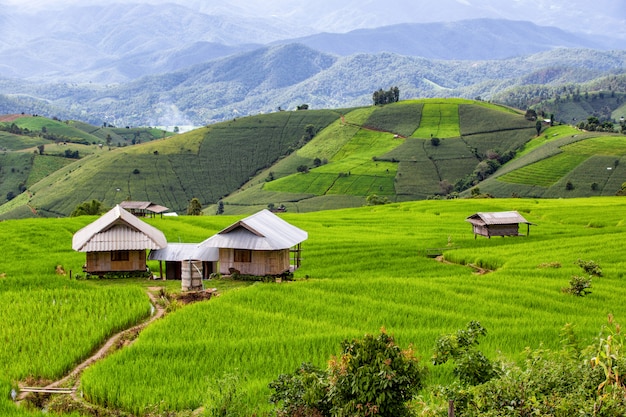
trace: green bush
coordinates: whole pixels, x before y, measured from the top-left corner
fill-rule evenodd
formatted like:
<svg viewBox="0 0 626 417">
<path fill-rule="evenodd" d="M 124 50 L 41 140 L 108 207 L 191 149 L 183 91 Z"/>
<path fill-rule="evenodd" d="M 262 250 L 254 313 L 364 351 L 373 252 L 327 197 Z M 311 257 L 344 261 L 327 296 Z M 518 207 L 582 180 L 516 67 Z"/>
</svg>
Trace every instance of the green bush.
<svg viewBox="0 0 626 417">
<path fill-rule="evenodd" d="M 396 344 L 394 339 L 383 331 L 377 336 L 367 335 L 361 340 L 343 341 L 341 356 L 331 358 L 328 369 L 324 372 L 310 365 L 304 364 L 293 374 L 281 376 L 269 385 L 275 391 L 269 400 L 280 406 L 278 416 L 347 416 L 374 415 L 394 417 L 409 416 L 409 409 L 407 403 L 421 388 L 425 370 L 420 366 L 411 349 L 403 350 Z"/>
<path fill-rule="evenodd" d="M 486 335 L 486 330 L 479 322 L 471 321 L 465 330 L 459 330 L 455 333 L 441 336 L 437 341 L 432 358 L 434 365 L 440 365 L 452 360 L 455 364 L 454 373 L 463 385 L 476 385 L 484 383 L 494 377 L 497 373 L 496 368 L 487 357 L 474 347 L 479 344 L 478 337 Z"/>
<path fill-rule="evenodd" d="M 589 416 L 622 417 L 626 406 L 626 388 L 621 378 L 622 373 L 626 370 L 626 361 L 623 354 L 624 339 L 619 326 L 613 323 L 610 316 L 608 326 L 604 327 L 597 341 L 582 351 L 578 348 L 576 338 L 570 326 L 566 326 L 561 350 L 553 351 L 542 348 L 526 351 L 526 360 L 522 366 L 512 363 L 502 364 L 502 371 L 494 378 L 483 384 L 458 390 L 452 395 L 448 393 L 448 398 L 453 398 L 456 414 L 463 417 L 494 416 L 533 416 L 537 415 L 558 417 L 575 416 Z"/>
<path fill-rule="evenodd" d="M 599 264 L 592 260 L 587 261 L 580 259 L 578 259 L 575 264 L 580 267 L 588 274 L 592 276 L 601 277 L 603 274 L 602 269 Z"/>
<path fill-rule="evenodd" d="M 589 277 L 576 276 L 572 276 L 570 282 L 570 286 L 567 288 L 563 288 L 563 292 L 569 293 L 578 296 L 584 296 L 591 293 L 591 278 Z"/>
</svg>

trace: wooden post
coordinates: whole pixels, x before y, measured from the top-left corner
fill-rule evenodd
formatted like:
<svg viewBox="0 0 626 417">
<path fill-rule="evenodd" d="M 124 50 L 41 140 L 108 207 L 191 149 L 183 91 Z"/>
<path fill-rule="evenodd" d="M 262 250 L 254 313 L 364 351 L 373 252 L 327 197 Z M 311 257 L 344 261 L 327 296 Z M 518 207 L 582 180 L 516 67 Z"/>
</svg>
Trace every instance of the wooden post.
<svg viewBox="0 0 626 417">
<path fill-rule="evenodd" d="M 449 400 L 448 405 L 448 417 L 454 417 L 454 402 L 453 400 Z"/>
</svg>

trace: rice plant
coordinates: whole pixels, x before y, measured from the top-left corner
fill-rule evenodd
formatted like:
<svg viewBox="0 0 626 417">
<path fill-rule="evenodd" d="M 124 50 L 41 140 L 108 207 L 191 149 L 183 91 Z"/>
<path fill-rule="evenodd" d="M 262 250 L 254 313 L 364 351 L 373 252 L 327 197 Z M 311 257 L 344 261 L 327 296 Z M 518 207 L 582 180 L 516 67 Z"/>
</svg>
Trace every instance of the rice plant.
<svg viewBox="0 0 626 417">
<path fill-rule="evenodd" d="M 231 376 L 240 381 L 241 405 L 259 414 L 268 411 L 269 382 L 307 362 L 323 367 L 328 358 L 339 351 L 341 341 L 375 333 L 383 327 L 402 345 L 413 344 L 418 355 L 427 363 L 437 338 L 463 327 L 471 320 L 479 321 L 488 331 L 481 341 L 481 351 L 492 360 L 502 355 L 512 360 L 521 360 L 526 346 L 558 348 L 561 327 L 570 322 L 582 340 L 590 340 L 611 312 L 619 322 L 626 315 L 623 252 L 619 243 L 626 233 L 626 201 L 617 197 L 561 200 L 500 199 L 478 200 L 426 201 L 301 214 L 287 213 L 281 216 L 310 234 L 303 246 L 303 264 L 292 283 L 260 283 L 228 291 L 213 299 L 176 310 L 143 331 L 135 343 L 87 369 L 80 380 L 85 399 L 142 415 L 148 411 L 192 410 L 214 405 L 217 382 Z M 145 315 L 149 307 L 141 283 L 129 281 L 76 281 L 49 273 L 57 262 L 78 269 L 84 257 L 69 250 L 71 236 L 87 219 L 54 219 L 5 222 L 1 233 L 17 234 L 11 243 L 1 246 L 8 257 L 19 259 L 5 266 L 6 278 L 0 278 L 0 299 L 7 308 L 1 320 L 11 325 L 2 328 L 3 364 L 10 358 L 17 360 L 3 370 L 14 381 L 27 374 L 51 379 L 65 372 L 90 349 L 109 333 Z M 475 239 L 466 217 L 476 212 L 518 210 L 532 223 L 529 237 Z M 174 219 L 152 219 L 148 221 L 163 230 L 171 241 L 199 241 L 237 220 L 240 216 L 181 217 Z M 574 274 L 581 272 L 577 259 L 592 259 L 602 266 L 603 277 L 594 281 L 593 292 L 585 297 L 573 297 L 560 291 Z M 432 368 L 429 383 L 451 381 L 451 367 Z M 15 355 L 13 339 L 25 337 L 24 355 Z M 63 345 L 58 361 L 46 352 L 55 344 Z M 443 254 L 441 261 L 426 256 L 432 248 Z M 30 317 L 49 322 L 49 328 L 38 327 Z M 105 329 L 91 327 L 96 317 Z M 45 249 L 36 243 L 41 241 L 52 242 Z M 601 223 L 603 227 L 589 227 L 590 223 Z"/>
</svg>

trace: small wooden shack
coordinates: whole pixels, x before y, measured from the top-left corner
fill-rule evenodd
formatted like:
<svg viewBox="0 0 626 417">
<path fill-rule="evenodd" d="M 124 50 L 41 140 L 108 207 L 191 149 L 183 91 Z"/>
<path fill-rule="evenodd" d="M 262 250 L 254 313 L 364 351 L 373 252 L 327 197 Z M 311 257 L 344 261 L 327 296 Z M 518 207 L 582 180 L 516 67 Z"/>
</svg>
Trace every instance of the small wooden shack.
<svg viewBox="0 0 626 417">
<path fill-rule="evenodd" d="M 158 214 L 162 215 L 169 210 L 168 208 L 154 203 L 149 201 L 122 201 L 120 204 L 121 207 L 128 211 L 132 214 L 138 217 L 154 217 Z"/>
<path fill-rule="evenodd" d="M 278 275 L 295 270 L 300 266 L 301 258 L 301 243 L 308 238 L 308 233 L 290 224 L 268 210 L 265 209 L 235 223 L 201 243 L 199 247 L 213 247 L 219 249 L 219 268 L 221 274 L 230 274 L 237 270 L 240 274 L 260 276 Z"/>
<path fill-rule="evenodd" d="M 528 236 L 531 223 L 528 221 L 516 211 L 507 211 L 505 212 L 480 212 L 467 217 L 465 220 L 472 224 L 474 236 L 480 235 L 489 238 L 493 236 L 519 236 L 519 224 L 527 224 L 526 236 Z"/>
<path fill-rule="evenodd" d="M 181 280 L 183 277 L 183 270 L 192 268 L 189 265 L 199 269 L 199 273 L 202 279 L 208 279 L 211 273 L 218 272 L 219 249 L 211 247 L 201 247 L 196 243 L 170 243 L 164 248 L 151 251 L 148 257 L 149 260 L 158 260 L 160 267 L 160 279 Z M 165 262 L 165 276 L 163 273 L 163 262 Z"/>
<path fill-rule="evenodd" d="M 146 259 L 147 250 L 161 249 L 167 246 L 166 238 L 161 231 L 137 218 L 129 212 L 123 209 L 119 204 L 95 221 L 76 232 L 73 236 L 72 247 L 75 251 L 86 252 L 86 263 L 83 268 L 84 272 L 96 275 L 103 275 L 110 272 L 143 272 L 147 270 Z"/>
</svg>

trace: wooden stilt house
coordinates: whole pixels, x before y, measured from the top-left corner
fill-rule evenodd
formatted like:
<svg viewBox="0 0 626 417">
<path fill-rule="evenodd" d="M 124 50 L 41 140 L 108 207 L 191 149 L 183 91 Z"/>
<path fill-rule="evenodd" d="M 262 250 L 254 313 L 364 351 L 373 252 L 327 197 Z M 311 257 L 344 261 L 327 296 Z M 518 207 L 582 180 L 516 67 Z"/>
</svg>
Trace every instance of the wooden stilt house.
<svg viewBox="0 0 626 417">
<path fill-rule="evenodd" d="M 474 236 L 480 235 L 489 238 L 493 236 L 519 236 L 519 224 L 527 224 L 526 236 L 528 236 L 531 223 L 528 221 L 516 211 L 507 211 L 505 212 L 482 212 L 476 213 L 466 218 L 466 221 L 472 224 Z"/>
<path fill-rule="evenodd" d="M 221 274 L 230 274 L 234 272 L 247 275 L 263 276 L 270 275 L 279 275 L 296 269 L 300 266 L 301 254 L 301 243 L 308 238 L 308 233 L 290 224 L 268 210 L 263 210 L 257 213 L 237 222 L 201 243 L 199 247 L 213 247 L 219 249 L 219 268 Z"/>
<path fill-rule="evenodd" d="M 73 236 L 72 247 L 75 251 L 86 252 L 86 263 L 83 268 L 84 272 L 96 275 L 102 275 L 112 272 L 147 272 L 146 257 L 147 250 L 160 249 L 167 246 L 167 242 L 163 233 L 154 227 L 144 222 L 125 210 L 121 206 L 117 205 L 94 222 L 77 231 Z"/>
</svg>

